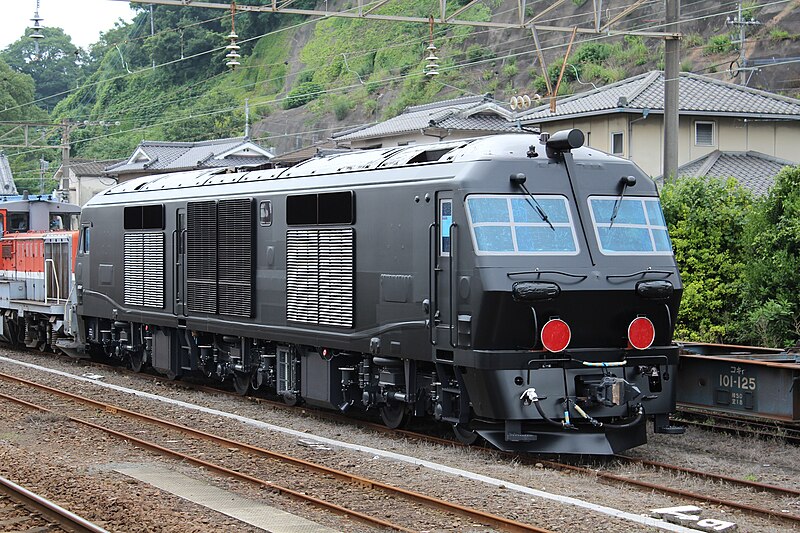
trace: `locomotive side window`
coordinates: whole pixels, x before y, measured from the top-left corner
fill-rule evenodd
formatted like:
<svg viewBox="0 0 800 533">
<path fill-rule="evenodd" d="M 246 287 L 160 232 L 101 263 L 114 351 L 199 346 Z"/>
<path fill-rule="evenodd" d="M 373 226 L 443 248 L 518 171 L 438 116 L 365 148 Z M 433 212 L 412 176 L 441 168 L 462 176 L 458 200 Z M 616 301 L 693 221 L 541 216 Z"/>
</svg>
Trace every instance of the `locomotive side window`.
<svg viewBox="0 0 800 533">
<path fill-rule="evenodd" d="M 287 225 L 354 224 L 354 196 L 352 191 L 330 193 L 310 194 L 288 196 L 286 202 L 286 215 Z"/>
<path fill-rule="evenodd" d="M 151 229 L 164 230 L 164 205 L 158 205 L 124 207 L 124 230 L 147 230 Z"/>
<path fill-rule="evenodd" d="M 8 213 L 8 226 L 7 231 L 12 232 L 21 232 L 28 231 L 29 215 L 28 213 Z"/>
<path fill-rule="evenodd" d="M 451 246 L 450 233 L 452 222 L 452 200 L 444 200 L 440 200 L 440 255 L 446 257 L 450 255 Z"/>
<path fill-rule="evenodd" d="M 534 196 L 543 212 L 547 214 L 548 221 L 543 220 L 531 199 L 520 195 L 509 196 L 497 195 L 470 195 L 467 199 L 466 204 L 475 251 L 479 255 L 572 255 L 578 254 L 578 249 L 574 226 L 566 198 L 562 196 Z"/>
<path fill-rule="evenodd" d="M 79 248 L 80 252 L 84 254 L 88 254 L 90 249 L 90 233 L 91 227 L 87 225 L 82 227 L 80 237 L 80 243 Z"/>
<path fill-rule="evenodd" d="M 672 253 L 672 247 L 667 232 L 667 227 L 657 198 L 627 197 L 623 199 L 612 197 L 591 197 L 588 199 L 595 233 L 601 252 L 607 255 L 636 254 L 645 254 L 664 255 Z"/>
<path fill-rule="evenodd" d="M 261 226 L 271 226 L 272 222 L 272 206 L 270 200 L 260 201 L 259 211 L 259 215 L 260 221 Z"/>
</svg>

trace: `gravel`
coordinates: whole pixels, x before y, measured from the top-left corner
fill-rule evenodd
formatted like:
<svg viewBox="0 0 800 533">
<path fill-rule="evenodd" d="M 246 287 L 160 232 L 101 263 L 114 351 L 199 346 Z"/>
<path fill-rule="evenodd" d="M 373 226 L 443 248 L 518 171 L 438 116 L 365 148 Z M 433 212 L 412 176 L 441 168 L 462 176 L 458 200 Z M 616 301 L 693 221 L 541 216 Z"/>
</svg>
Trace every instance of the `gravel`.
<svg viewBox="0 0 800 533">
<path fill-rule="evenodd" d="M 30 410 L 2 401 L 3 416 L 0 420 L 0 474 L 22 483 L 15 475 L 35 482 L 35 489 L 77 513 L 114 531 L 251 531 L 248 526 L 113 472 L 114 463 L 159 464 L 343 531 L 369 531 L 369 527 L 248 485 L 243 485 L 158 456 L 99 433 L 89 432 L 53 415 L 32 414 Z M 0 349 L 0 354 L 75 374 L 103 374 L 103 381 L 233 413 L 308 433 L 396 452 L 537 489 L 575 498 L 637 514 L 648 514 L 650 509 L 681 505 L 697 505 L 706 509 L 703 516 L 736 522 L 740 531 L 762 532 L 798 529 L 786 523 L 604 481 L 594 476 L 547 469 L 541 463 L 523 464 L 493 453 L 415 441 L 314 417 L 311 410 L 300 408 L 288 410 L 255 403 L 245 399 L 196 391 L 67 359 Z M 441 498 L 556 531 L 657 531 L 648 527 L 576 507 L 437 472 L 417 466 L 335 447 L 329 450 L 304 447 L 295 436 L 258 429 L 231 420 L 143 399 L 0 361 L 0 371 L 20 375 L 93 398 L 176 421 L 189 426 Z M 650 435 L 650 443 L 627 453 L 632 456 L 798 489 L 800 459 L 794 447 L 778 441 L 767 441 L 717 434 L 691 428 L 682 436 Z M 632 465 L 602 462 L 602 469 L 700 493 L 751 499 L 756 505 L 800 515 L 800 501 L 747 492 L 692 477 L 677 476 Z M 451 524 L 430 523 L 429 531 L 492 531 L 488 528 L 454 517 Z M 341 497 L 355 505 L 363 504 L 363 489 L 345 490 Z M 386 497 L 384 515 L 396 513 L 396 500 Z M 310 483 L 314 474 L 295 473 L 301 482 Z M 3 393 L 13 388 L 6 382 L 0 382 Z M 412 527 L 423 528 L 419 520 Z"/>
</svg>

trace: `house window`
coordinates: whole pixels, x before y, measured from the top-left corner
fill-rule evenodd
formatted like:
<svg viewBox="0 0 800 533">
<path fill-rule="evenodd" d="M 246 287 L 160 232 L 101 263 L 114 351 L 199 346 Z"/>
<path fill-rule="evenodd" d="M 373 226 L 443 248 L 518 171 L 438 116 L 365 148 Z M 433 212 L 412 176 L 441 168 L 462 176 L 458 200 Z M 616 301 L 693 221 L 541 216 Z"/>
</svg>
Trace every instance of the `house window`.
<svg viewBox="0 0 800 533">
<path fill-rule="evenodd" d="M 699 122 L 695 122 L 695 146 L 714 146 L 714 122 Z"/>
<path fill-rule="evenodd" d="M 623 155 L 623 132 L 615 132 L 611 134 L 611 153 L 615 155 Z"/>
</svg>

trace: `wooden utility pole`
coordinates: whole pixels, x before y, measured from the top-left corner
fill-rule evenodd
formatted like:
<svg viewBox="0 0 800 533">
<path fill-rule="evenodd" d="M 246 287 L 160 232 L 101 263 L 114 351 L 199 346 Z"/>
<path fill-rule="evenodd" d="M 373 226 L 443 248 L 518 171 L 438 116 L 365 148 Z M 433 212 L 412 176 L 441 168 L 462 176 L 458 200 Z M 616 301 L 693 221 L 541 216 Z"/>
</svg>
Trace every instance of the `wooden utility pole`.
<svg viewBox="0 0 800 533">
<path fill-rule="evenodd" d="M 664 106 L 664 138 L 663 171 L 662 175 L 665 182 L 675 177 L 677 173 L 679 159 L 678 144 L 679 114 L 679 81 L 680 41 L 679 32 L 680 0 L 665 0 L 666 13 L 665 28 L 666 32 L 677 37 L 665 37 Z"/>
</svg>

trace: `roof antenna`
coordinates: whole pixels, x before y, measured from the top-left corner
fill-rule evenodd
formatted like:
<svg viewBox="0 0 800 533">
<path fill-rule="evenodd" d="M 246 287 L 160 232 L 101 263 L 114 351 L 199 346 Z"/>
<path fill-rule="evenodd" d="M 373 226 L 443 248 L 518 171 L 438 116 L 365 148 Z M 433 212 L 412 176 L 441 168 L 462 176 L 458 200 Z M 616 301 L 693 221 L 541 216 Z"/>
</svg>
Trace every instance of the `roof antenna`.
<svg viewBox="0 0 800 533">
<path fill-rule="evenodd" d="M 44 35 L 41 33 L 42 27 L 40 22 L 44 20 L 39 15 L 40 0 L 37 0 L 36 4 L 36 8 L 34 16 L 31 20 L 32 20 L 34 24 L 31 28 L 33 32 L 30 36 L 30 38 L 34 39 L 35 49 L 35 53 L 37 57 L 39 54 L 39 40 L 43 39 Z"/>
</svg>

